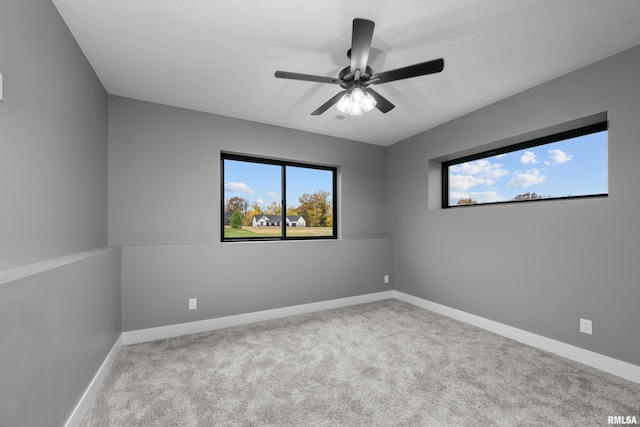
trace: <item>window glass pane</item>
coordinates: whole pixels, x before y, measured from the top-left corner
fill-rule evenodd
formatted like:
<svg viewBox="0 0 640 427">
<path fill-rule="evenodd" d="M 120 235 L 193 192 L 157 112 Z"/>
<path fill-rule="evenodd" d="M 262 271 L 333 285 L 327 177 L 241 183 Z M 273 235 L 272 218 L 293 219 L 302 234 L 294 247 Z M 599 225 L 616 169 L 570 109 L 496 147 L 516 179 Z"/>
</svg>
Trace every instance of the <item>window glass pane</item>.
<svg viewBox="0 0 640 427">
<path fill-rule="evenodd" d="M 282 237 L 281 218 L 282 214 L 281 210 L 282 166 L 276 165 L 225 159 L 224 164 L 224 238 L 247 238 Z"/>
<path fill-rule="evenodd" d="M 607 130 L 602 130 L 597 132 L 531 147 L 513 150 L 496 155 L 483 157 L 463 163 L 452 162 L 448 167 L 448 206 L 573 197 L 579 196 L 604 195 L 608 193 L 608 177 Z"/>
<path fill-rule="evenodd" d="M 334 171 L 291 166 L 286 166 L 287 227 L 286 231 L 287 237 L 314 236 L 333 236 L 334 206 L 333 184 L 334 176 Z"/>
<path fill-rule="evenodd" d="M 222 241 L 229 241 L 263 239 L 314 239 L 337 238 L 337 230 L 335 214 L 336 168 L 295 163 L 271 159 L 263 159 L 222 153 L 222 174 L 223 192 L 222 199 Z"/>
</svg>

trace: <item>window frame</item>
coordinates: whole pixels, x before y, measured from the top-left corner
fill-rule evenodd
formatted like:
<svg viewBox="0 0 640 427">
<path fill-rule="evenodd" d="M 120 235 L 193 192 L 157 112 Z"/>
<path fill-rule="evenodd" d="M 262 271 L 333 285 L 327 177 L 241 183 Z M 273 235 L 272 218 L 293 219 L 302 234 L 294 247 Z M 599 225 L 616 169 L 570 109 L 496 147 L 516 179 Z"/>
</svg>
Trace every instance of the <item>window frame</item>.
<svg viewBox="0 0 640 427">
<path fill-rule="evenodd" d="M 597 123 L 561 132 L 527 141 L 489 150 L 475 154 L 443 162 L 441 165 L 441 175 L 442 209 L 474 207 L 492 205 L 500 205 L 516 203 L 525 203 L 558 200 L 596 198 L 608 197 L 608 192 L 604 193 L 574 196 L 551 197 L 538 199 L 518 200 L 510 200 L 463 205 L 449 205 L 449 167 L 468 162 L 522 150 L 529 148 L 536 147 L 583 136 L 603 131 L 608 131 L 608 121 L 605 120 Z"/>
<path fill-rule="evenodd" d="M 335 240 L 339 237 L 337 231 L 338 227 L 337 193 L 338 168 L 334 166 L 328 166 L 292 161 L 259 157 L 225 152 L 221 152 L 220 161 L 220 201 L 221 205 L 220 234 L 221 242 L 270 241 L 289 241 L 312 240 Z M 225 209 L 225 183 L 224 164 L 225 160 L 229 160 L 278 166 L 281 168 L 281 199 L 280 201 L 284 214 L 281 216 L 286 217 L 287 202 L 286 193 L 286 167 L 294 167 L 328 171 L 332 173 L 332 205 L 333 209 L 332 222 L 332 236 L 287 236 L 286 231 L 286 220 L 281 220 L 280 228 L 282 232 L 280 236 L 251 237 L 247 238 L 239 237 L 225 237 L 224 233 L 225 227 L 224 221 Z"/>
</svg>

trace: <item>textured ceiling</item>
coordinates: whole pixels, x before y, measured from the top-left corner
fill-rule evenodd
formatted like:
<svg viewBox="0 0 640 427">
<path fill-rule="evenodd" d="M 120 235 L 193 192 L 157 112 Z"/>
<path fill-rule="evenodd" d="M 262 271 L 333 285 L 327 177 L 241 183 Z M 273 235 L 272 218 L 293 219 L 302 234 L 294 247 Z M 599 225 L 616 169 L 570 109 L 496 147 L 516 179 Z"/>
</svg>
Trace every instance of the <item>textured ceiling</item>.
<svg viewBox="0 0 640 427">
<path fill-rule="evenodd" d="M 395 0 L 341 1 L 257 0 L 52 0 L 110 95 L 116 95 L 382 145 L 391 144 L 512 95 L 640 44 L 640 0 Z M 369 64 L 375 73 L 442 57 L 446 66 L 442 73 L 377 85 L 376 90 L 397 106 L 385 115 L 376 109 L 359 117 L 344 117 L 335 107 L 316 117 L 309 114 L 341 89 L 336 85 L 276 79 L 273 73 L 278 70 L 335 77 L 349 62 L 345 54 L 351 43 L 352 19 L 358 17 L 376 21 Z"/>
</svg>

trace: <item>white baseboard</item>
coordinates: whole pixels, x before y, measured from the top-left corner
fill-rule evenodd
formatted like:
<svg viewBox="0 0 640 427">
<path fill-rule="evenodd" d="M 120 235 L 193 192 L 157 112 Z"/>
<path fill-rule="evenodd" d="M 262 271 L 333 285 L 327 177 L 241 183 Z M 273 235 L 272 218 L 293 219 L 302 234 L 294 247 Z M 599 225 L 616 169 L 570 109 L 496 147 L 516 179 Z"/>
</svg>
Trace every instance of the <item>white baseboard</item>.
<svg viewBox="0 0 640 427">
<path fill-rule="evenodd" d="M 138 343 L 173 337 L 280 318 L 394 298 L 467 323 L 520 342 L 558 355 L 640 384 L 640 366 L 635 365 L 535 334 L 456 309 L 398 291 L 392 290 L 381 292 L 263 311 L 193 322 L 126 332 L 121 334 L 63 427 L 75 427 L 79 426 L 95 398 L 99 389 L 123 345 Z"/>
<path fill-rule="evenodd" d="M 337 299 L 256 312 L 178 324 L 132 331 L 123 332 L 123 344 L 126 345 L 203 332 L 229 327 L 269 320 L 330 309 L 366 303 L 393 298 L 393 290 Z"/>
<path fill-rule="evenodd" d="M 79 426 L 94 400 L 100 387 L 116 359 L 123 345 L 122 333 L 116 341 L 112 348 L 88 386 L 64 426 L 65 427 L 75 427 Z"/>
<path fill-rule="evenodd" d="M 618 376 L 640 384 L 640 366 L 635 365 L 597 353 L 523 330 L 401 292 L 392 290 L 363 295 L 256 312 L 173 325 L 126 332 L 122 333 L 122 344 L 126 345 L 196 333 L 301 314 L 394 298 L 473 325 L 506 337 Z"/>
<path fill-rule="evenodd" d="M 470 324 L 517 341 L 549 352 L 634 382 L 640 383 L 640 366 L 635 365 L 597 353 L 510 326 L 459 310 L 397 291 L 391 291 L 394 298 Z"/>
</svg>

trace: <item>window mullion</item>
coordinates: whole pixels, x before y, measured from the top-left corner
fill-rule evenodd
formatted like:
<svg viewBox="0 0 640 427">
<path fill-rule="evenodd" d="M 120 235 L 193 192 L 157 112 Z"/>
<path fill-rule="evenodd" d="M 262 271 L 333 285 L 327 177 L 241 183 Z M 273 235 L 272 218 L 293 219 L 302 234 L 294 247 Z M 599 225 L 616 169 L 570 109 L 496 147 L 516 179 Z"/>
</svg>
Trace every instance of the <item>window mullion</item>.
<svg viewBox="0 0 640 427">
<path fill-rule="evenodd" d="M 287 238 L 286 233 L 286 166 L 282 164 L 282 187 L 281 192 L 282 196 L 281 201 L 281 226 L 282 226 L 281 230 L 282 238 L 285 239 Z"/>
</svg>

